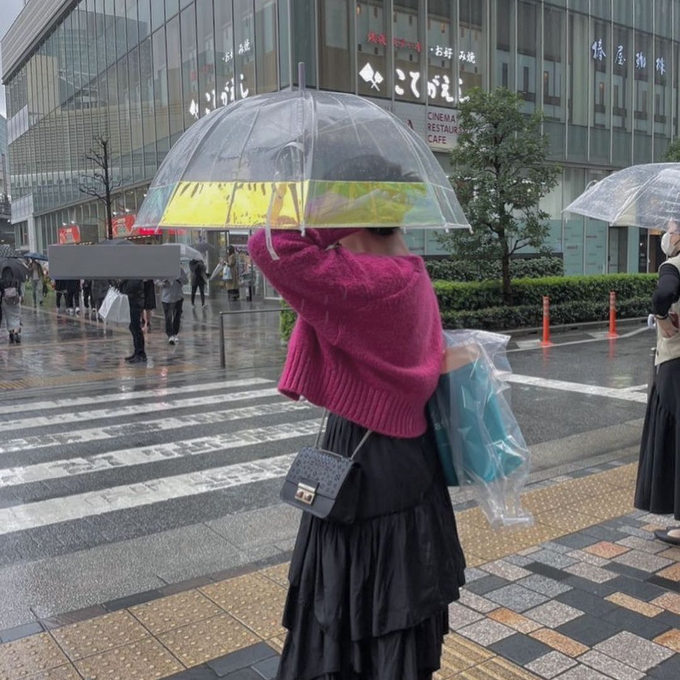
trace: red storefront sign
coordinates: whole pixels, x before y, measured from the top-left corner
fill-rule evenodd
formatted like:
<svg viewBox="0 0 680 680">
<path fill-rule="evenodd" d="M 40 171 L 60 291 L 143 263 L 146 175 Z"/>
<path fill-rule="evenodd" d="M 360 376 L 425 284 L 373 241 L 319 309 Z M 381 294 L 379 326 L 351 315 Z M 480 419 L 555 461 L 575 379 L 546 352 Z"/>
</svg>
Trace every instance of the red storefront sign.
<svg viewBox="0 0 680 680">
<path fill-rule="evenodd" d="M 136 216 L 135 214 L 127 214 L 123 216 L 113 218 L 112 223 L 112 230 L 114 238 L 122 238 L 130 235 L 134 227 Z"/>
<path fill-rule="evenodd" d="M 414 42 L 401 38 L 395 37 L 393 40 L 394 47 L 401 49 L 410 49 L 419 53 L 422 52 L 422 44 L 419 42 Z M 370 43 L 385 46 L 387 45 L 387 36 L 383 33 L 369 32 L 367 36 L 367 41 Z"/>
<path fill-rule="evenodd" d="M 59 243 L 60 245 L 80 243 L 81 238 L 80 227 L 76 225 L 69 225 L 71 226 L 61 227 L 58 230 Z"/>
</svg>

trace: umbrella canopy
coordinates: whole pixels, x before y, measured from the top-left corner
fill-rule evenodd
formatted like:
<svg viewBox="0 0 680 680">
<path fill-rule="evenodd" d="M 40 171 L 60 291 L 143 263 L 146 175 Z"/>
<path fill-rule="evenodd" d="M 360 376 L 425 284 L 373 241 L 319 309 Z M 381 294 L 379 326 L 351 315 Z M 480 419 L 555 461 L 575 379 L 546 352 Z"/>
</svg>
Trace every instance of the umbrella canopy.
<svg viewBox="0 0 680 680">
<path fill-rule="evenodd" d="M 18 259 L 12 258 L 2 258 L 0 261 L 0 277 L 4 282 L 8 279 L 21 281 L 29 279 L 30 272 L 24 263 Z M 8 268 L 11 273 L 9 278 L 6 273 Z"/>
<path fill-rule="evenodd" d="M 22 254 L 22 258 L 35 260 L 36 261 L 48 261 L 48 257 L 44 254 L 33 252 Z"/>
<path fill-rule="evenodd" d="M 196 249 L 183 243 L 179 244 L 173 243 L 165 243 L 164 246 L 180 246 L 180 259 L 185 260 L 203 260 L 203 255 Z"/>
<path fill-rule="evenodd" d="M 193 125 L 172 148 L 155 177 L 136 220 L 136 227 L 187 228 L 255 228 L 292 229 L 340 227 L 470 228 L 446 175 L 423 140 L 391 114 L 363 98 L 347 94 L 302 90 L 267 94 L 245 99 L 213 112 Z"/>
<path fill-rule="evenodd" d="M 680 164 L 670 163 L 659 163 L 633 166 L 612 174 L 591 187 L 567 207 L 563 212 L 569 212 L 604 221 L 615 226 L 634 226 L 648 229 L 665 230 L 670 219 L 680 222 Z"/>
</svg>

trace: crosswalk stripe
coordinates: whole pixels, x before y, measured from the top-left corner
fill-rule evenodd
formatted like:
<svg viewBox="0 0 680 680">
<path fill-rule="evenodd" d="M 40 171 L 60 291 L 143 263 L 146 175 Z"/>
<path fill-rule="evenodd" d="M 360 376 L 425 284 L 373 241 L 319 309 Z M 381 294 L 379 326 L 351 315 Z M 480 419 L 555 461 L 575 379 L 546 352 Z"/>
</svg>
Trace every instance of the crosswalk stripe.
<svg viewBox="0 0 680 680">
<path fill-rule="evenodd" d="M 82 424 L 95 419 L 112 419 L 178 409 L 183 409 L 200 406 L 209 406 L 238 401 L 273 397 L 280 396 L 276 387 L 266 389 L 237 392 L 176 400 L 155 402 L 144 404 L 132 404 L 114 409 L 108 408 L 86 411 L 62 413 L 34 417 L 20 420 L 0 422 L 0 432 L 11 432 L 72 423 Z"/>
<path fill-rule="evenodd" d="M 183 386 L 179 387 L 170 387 L 136 391 L 131 390 L 92 396 L 68 398 L 17 405 L 16 401 L 7 406 L 0 406 L 0 415 L 8 415 L 46 410 L 65 407 L 72 408 L 80 406 L 90 406 L 96 404 L 105 404 L 135 399 L 160 398 L 172 395 L 180 395 L 222 389 L 226 389 L 270 384 L 275 381 L 263 378 L 252 378 Z"/>
<path fill-rule="evenodd" d="M 18 467 L 0 469 L 0 488 L 61 478 L 67 478 L 114 469 L 119 470 L 131 466 L 137 466 L 218 451 L 225 451 L 270 442 L 305 436 L 318 430 L 318 421 L 303 421 L 295 424 L 288 423 L 181 441 L 145 447 L 133 448 L 93 455 L 59 460 Z M 256 417 L 305 410 L 311 408 L 307 403 L 287 402 L 222 412 L 218 415 L 223 419 L 217 420 L 218 414 L 198 414 L 202 421 L 221 422 L 249 417 Z M 184 427 L 185 422 L 159 420 L 159 431 Z"/>
<path fill-rule="evenodd" d="M 216 452 L 220 452 L 310 435 L 318 431 L 318 422 L 313 420 L 243 430 L 232 433 L 209 436 L 164 444 L 124 449 L 105 453 L 0 470 L 0 487 L 2 487 L 93 473 L 114 469 L 119 470 L 123 468 Z M 306 404 L 287 403 L 274 405 L 282 411 L 309 408 Z"/>
<path fill-rule="evenodd" d="M 283 456 L 245 463 L 234 464 L 202 471 L 170 476 L 130 485 L 113 487 L 104 490 L 39 501 L 0 509 L 0 535 L 51 525 L 116 511 L 149 505 L 217 490 L 283 477 L 294 459 L 294 453 Z M 318 426 L 318 422 L 313 421 L 305 434 L 311 434 Z"/>
<path fill-rule="evenodd" d="M 592 396 L 598 396 L 645 404 L 647 401 L 647 394 L 643 393 L 633 392 L 621 389 L 557 380 L 547 379 L 539 377 L 515 374 L 509 374 L 506 378 L 509 383 L 518 384 L 570 392 Z"/>
</svg>

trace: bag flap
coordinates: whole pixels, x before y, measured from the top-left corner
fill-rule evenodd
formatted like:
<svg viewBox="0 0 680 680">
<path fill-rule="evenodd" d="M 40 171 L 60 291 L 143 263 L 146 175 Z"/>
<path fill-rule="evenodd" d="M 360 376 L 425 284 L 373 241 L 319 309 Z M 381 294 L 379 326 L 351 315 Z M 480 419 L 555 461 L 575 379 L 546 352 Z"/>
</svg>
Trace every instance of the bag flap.
<svg viewBox="0 0 680 680">
<path fill-rule="evenodd" d="M 316 488 L 318 494 L 335 500 L 355 463 L 350 458 L 346 458 L 312 447 L 306 447 L 300 450 L 287 475 L 286 480 L 296 485 L 301 483 Z"/>
</svg>

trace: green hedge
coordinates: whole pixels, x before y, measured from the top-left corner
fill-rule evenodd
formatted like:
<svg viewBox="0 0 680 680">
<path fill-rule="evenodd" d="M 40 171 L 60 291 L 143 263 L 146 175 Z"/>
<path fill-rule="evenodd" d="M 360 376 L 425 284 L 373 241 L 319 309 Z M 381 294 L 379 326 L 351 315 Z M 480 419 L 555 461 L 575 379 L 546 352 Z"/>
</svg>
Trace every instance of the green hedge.
<svg viewBox="0 0 680 680">
<path fill-rule="evenodd" d="M 426 266 L 432 280 L 467 282 L 477 282 L 501 279 L 501 266 L 499 261 L 484 261 L 472 263 L 466 261 L 447 259 L 441 260 L 426 260 Z M 536 257 L 538 258 L 512 260 L 510 266 L 512 279 L 535 278 L 541 278 L 551 276 L 564 276 L 563 260 L 556 257 Z"/>
<path fill-rule="evenodd" d="M 658 279 L 656 274 L 618 274 L 614 275 L 600 275 L 557 277 L 538 279 L 520 279 L 513 282 L 514 307 L 532 307 L 541 308 L 543 295 L 550 296 L 551 308 L 568 303 L 583 303 L 608 304 L 610 291 L 615 291 L 619 301 L 623 301 L 647 297 L 650 301 Z M 485 310 L 498 307 L 502 304 L 502 293 L 500 281 L 490 281 L 478 283 L 461 283 L 446 281 L 434 281 L 434 287 L 438 297 L 442 314 L 454 312 Z"/>
<path fill-rule="evenodd" d="M 540 279 L 521 279 L 513 282 L 515 307 L 503 307 L 500 281 L 490 281 L 477 283 L 465 282 L 435 281 L 434 286 L 439 302 L 442 319 L 445 328 L 475 328 L 489 330 L 506 330 L 525 327 L 539 327 L 542 322 L 542 300 L 544 295 L 550 296 L 551 325 L 557 325 L 606 320 L 609 314 L 609 293 L 614 290 L 617 294 L 617 314 L 620 319 L 646 316 L 651 310 L 651 300 L 658 278 L 656 274 L 619 274 L 561 277 L 552 277 Z M 281 335 L 285 341 L 289 340 L 295 321 L 295 313 L 284 304 L 281 316 Z"/>
<path fill-rule="evenodd" d="M 280 322 L 279 324 L 281 339 L 287 343 L 290 338 L 296 319 L 296 313 L 282 300 L 282 310 L 280 316 Z"/>
</svg>

